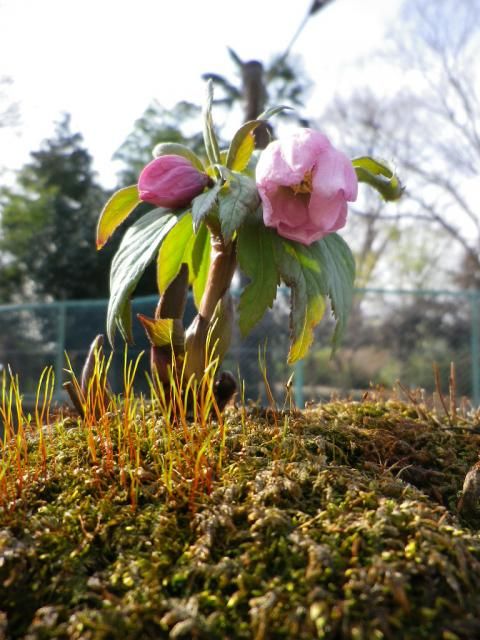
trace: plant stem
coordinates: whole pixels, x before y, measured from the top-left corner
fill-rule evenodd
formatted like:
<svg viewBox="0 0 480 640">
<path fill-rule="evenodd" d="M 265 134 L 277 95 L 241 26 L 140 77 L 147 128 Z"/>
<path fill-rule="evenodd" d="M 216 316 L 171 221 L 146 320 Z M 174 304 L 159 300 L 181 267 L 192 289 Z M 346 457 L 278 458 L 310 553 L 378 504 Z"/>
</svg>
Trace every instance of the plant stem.
<svg viewBox="0 0 480 640">
<path fill-rule="evenodd" d="M 229 288 L 237 265 L 235 241 L 225 245 L 223 238 L 212 233 L 212 257 L 206 284 L 205 291 L 200 304 L 199 313 L 208 323 L 212 318 L 217 304 Z"/>
<path fill-rule="evenodd" d="M 187 361 L 186 365 L 187 377 L 193 374 L 200 379 L 205 369 L 206 357 L 206 344 L 211 322 L 218 304 L 230 287 L 237 263 L 235 242 L 226 244 L 221 236 L 215 228 L 210 228 L 211 234 L 212 256 L 205 289 L 199 308 L 199 312 L 188 329 L 186 335 L 186 343 Z M 223 335 L 228 336 L 231 331 L 231 317 L 226 313 L 221 317 L 217 318 L 216 332 L 217 336 Z M 221 326 L 222 319 L 229 326 Z"/>
</svg>

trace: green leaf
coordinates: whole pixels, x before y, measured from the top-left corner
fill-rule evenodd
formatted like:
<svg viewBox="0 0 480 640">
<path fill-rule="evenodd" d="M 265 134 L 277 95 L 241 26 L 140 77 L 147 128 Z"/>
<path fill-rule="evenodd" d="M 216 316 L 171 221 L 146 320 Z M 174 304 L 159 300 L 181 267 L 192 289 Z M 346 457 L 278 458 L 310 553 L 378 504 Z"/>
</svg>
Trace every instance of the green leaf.
<svg viewBox="0 0 480 640">
<path fill-rule="evenodd" d="M 254 120 L 245 123 L 238 129 L 233 138 L 229 147 L 226 162 L 226 167 L 235 171 L 243 171 L 247 166 L 255 147 L 255 140 L 252 132 L 262 123 L 260 120 Z"/>
<path fill-rule="evenodd" d="M 171 213 L 166 213 L 164 209 L 156 209 L 143 216 L 127 230 L 112 261 L 110 276 L 110 296 L 107 314 L 107 333 L 110 342 L 113 346 L 115 332 L 117 325 L 125 340 L 131 342 L 131 318 L 129 305 L 130 297 L 146 267 L 153 259 L 162 241 L 178 220 L 178 216 Z"/>
<path fill-rule="evenodd" d="M 226 184 L 227 188 L 222 190 L 218 195 L 219 217 L 223 236 L 227 242 L 231 239 L 234 233 L 243 223 L 250 214 L 253 215 L 257 209 L 260 201 L 255 183 L 253 179 L 245 175 L 234 172 L 229 172 L 229 178 Z"/>
<path fill-rule="evenodd" d="M 196 233 L 200 225 L 206 216 L 213 212 L 216 207 L 217 196 L 223 186 L 222 182 L 217 182 L 211 189 L 195 197 L 192 202 L 192 209 L 193 227 Z"/>
<path fill-rule="evenodd" d="M 97 227 L 96 244 L 98 250 L 102 248 L 115 230 L 141 202 L 139 195 L 137 186 L 133 185 L 122 189 L 113 194 L 104 207 L 100 215 Z"/>
<path fill-rule="evenodd" d="M 322 317 L 324 310 L 324 303 L 319 300 L 326 295 L 330 298 L 333 313 L 336 320 L 336 325 L 332 341 L 333 353 L 337 347 L 345 331 L 353 298 L 355 274 L 355 264 L 353 256 L 347 244 L 339 235 L 333 233 L 307 247 L 288 241 L 283 241 L 282 251 L 276 253 L 284 263 L 279 262 L 278 267 L 282 278 L 292 289 L 292 345 L 289 356 L 289 362 L 293 362 L 305 355 L 313 339 L 313 329 Z M 288 258 L 295 258 L 298 266 L 294 266 Z"/>
<path fill-rule="evenodd" d="M 235 171 L 243 171 L 247 166 L 251 156 L 255 148 L 255 140 L 253 133 L 257 127 L 265 123 L 267 119 L 291 107 L 281 106 L 265 110 L 257 119 L 244 123 L 235 133 L 229 148 L 226 161 L 226 167 Z"/>
<path fill-rule="evenodd" d="M 119 310 L 118 315 L 113 325 L 113 331 L 115 331 L 115 326 L 121 327 L 121 332 L 123 337 L 126 342 L 132 342 L 132 323 L 131 300 L 129 296 Z M 109 321 L 109 315 L 107 309 L 107 335 L 113 348 L 113 344 L 114 332 L 110 338 L 108 325 Z M 111 299 L 110 297 L 108 309 L 110 308 L 110 303 Z"/>
<path fill-rule="evenodd" d="M 153 157 L 155 158 L 166 155 L 175 155 L 184 157 L 192 163 L 199 171 L 204 172 L 205 168 L 199 157 L 186 146 L 178 143 L 173 143 L 167 142 L 165 143 L 160 143 L 155 146 L 153 150 Z"/>
<path fill-rule="evenodd" d="M 162 294 L 178 274 L 182 263 L 188 263 L 189 257 L 192 249 L 194 236 L 192 222 L 192 215 L 188 213 L 181 217 L 165 238 L 158 253 L 157 262 L 157 282 L 159 294 Z"/>
<path fill-rule="evenodd" d="M 251 131 L 244 139 L 237 151 L 234 159 L 232 163 L 232 170 L 240 172 L 244 171 L 247 167 L 255 149 L 255 137 Z"/>
<path fill-rule="evenodd" d="M 216 136 L 214 130 L 212 116 L 213 88 L 213 84 L 210 79 L 207 83 L 207 95 L 206 102 L 203 114 L 204 118 L 204 141 L 206 152 L 211 165 L 220 163 L 220 152 Z"/>
<path fill-rule="evenodd" d="M 181 319 L 164 318 L 151 318 L 139 313 L 137 317 L 143 326 L 151 345 L 158 347 L 168 347 L 172 346 L 175 354 L 180 354 L 184 352 L 184 341 L 185 337 L 184 333 L 183 323 Z"/>
<path fill-rule="evenodd" d="M 271 307 L 276 296 L 279 277 L 275 261 L 275 253 L 274 249 L 275 233 L 261 225 L 246 224 L 240 229 L 238 236 L 237 253 L 240 266 L 243 272 L 250 278 L 250 282 L 241 293 L 238 309 L 239 315 L 239 325 L 242 336 L 245 337 L 256 324 L 261 320 L 267 308 Z"/>
<path fill-rule="evenodd" d="M 266 110 L 260 114 L 257 118 L 257 120 L 264 121 L 268 120 L 276 115 L 277 115 L 283 111 L 290 110 L 294 110 L 293 108 L 285 105 L 279 105 L 281 106 L 272 107 Z"/>
<path fill-rule="evenodd" d="M 205 289 L 210 265 L 211 248 L 210 239 L 210 234 L 204 223 L 202 223 L 195 238 L 191 254 L 190 260 L 188 264 L 189 268 L 190 284 L 192 284 L 193 295 L 195 304 L 198 310 Z"/>
<path fill-rule="evenodd" d="M 328 295 L 331 301 L 332 310 L 337 321 L 332 343 L 334 352 L 344 333 L 348 319 L 353 299 L 355 275 L 355 260 L 347 243 L 336 232 L 328 235 L 313 245 L 313 249 L 317 252 L 319 259 L 327 277 Z"/>
<path fill-rule="evenodd" d="M 390 201 L 397 200 L 403 194 L 403 188 L 397 176 L 385 165 L 367 156 L 353 159 L 352 163 L 357 175 L 359 182 L 365 182 L 377 190 L 386 201 Z"/>
<path fill-rule="evenodd" d="M 314 335 L 313 330 L 323 317 L 325 310 L 325 297 L 328 291 L 326 276 L 320 265 L 314 248 L 289 241 L 283 240 L 277 236 L 275 246 L 276 264 L 282 280 L 291 288 L 291 345 L 288 357 L 288 363 L 292 364 L 305 356 L 313 340 Z"/>
</svg>

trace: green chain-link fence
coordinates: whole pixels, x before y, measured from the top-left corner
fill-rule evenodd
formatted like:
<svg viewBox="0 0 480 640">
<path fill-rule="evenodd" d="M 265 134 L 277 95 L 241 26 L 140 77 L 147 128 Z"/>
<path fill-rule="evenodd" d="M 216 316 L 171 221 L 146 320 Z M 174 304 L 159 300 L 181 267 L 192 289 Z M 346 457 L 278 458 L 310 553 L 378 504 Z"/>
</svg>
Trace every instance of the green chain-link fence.
<svg viewBox="0 0 480 640">
<path fill-rule="evenodd" d="M 480 404 L 480 291 L 416 291 L 365 289 L 357 291 L 348 329 L 340 349 L 331 358 L 330 339 L 333 327 L 333 320 L 324 320 L 318 328 L 315 342 L 307 358 L 295 366 L 294 385 L 296 404 L 301 407 L 306 400 L 316 401 L 328 398 L 333 393 L 360 393 L 372 384 L 392 387 L 398 379 L 408 388 L 421 387 L 429 391 L 435 389 L 431 363 L 437 363 L 445 386 L 451 361 L 456 365 L 458 394 L 470 398 L 474 405 Z M 64 352 L 67 351 L 74 367 L 79 373 L 93 336 L 104 332 L 107 300 L 95 300 L 0 306 L 0 367 L 10 366 L 19 376 L 21 387 L 26 395 L 33 394 L 41 372 L 46 365 L 53 365 L 56 375 L 56 398 L 61 402 L 64 398 L 61 385 L 64 379 Z M 258 364 L 258 352 L 267 342 L 266 359 L 270 383 L 280 401 L 285 395 L 285 384 L 293 370 L 286 365 L 288 346 L 288 291 L 280 291 L 276 304 L 250 336 L 244 341 L 237 335 L 224 365 L 246 381 L 246 397 L 255 400 L 263 397 L 264 390 Z M 121 389 L 123 349 L 119 335 L 111 373 L 111 383 L 114 389 Z M 155 296 L 133 300 L 133 313 L 152 315 L 156 302 Z M 134 357 L 148 346 L 139 323 L 135 323 L 135 345 L 129 348 L 129 356 Z M 187 309 L 187 322 L 195 314 L 192 303 Z M 137 379 L 141 391 L 143 375 Z M 143 357 L 144 366 L 148 366 L 148 357 Z"/>
</svg>

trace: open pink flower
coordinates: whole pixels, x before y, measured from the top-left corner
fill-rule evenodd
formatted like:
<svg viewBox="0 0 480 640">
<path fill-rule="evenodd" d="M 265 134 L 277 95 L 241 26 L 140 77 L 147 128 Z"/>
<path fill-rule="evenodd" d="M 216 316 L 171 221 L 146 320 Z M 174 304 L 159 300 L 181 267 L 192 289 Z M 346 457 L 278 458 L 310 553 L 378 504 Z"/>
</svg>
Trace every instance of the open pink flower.
<svg viewBox="0 0 480 640">
<path fill-rule="evenodd" d="M 256 170 L 257 187 L 263 204 L 263 217 L 265 225 L 276 229 L 280 236 L 308 245 L 345 226 L 347 214 L 347 201 L 354 201 L 357 196 L 357 177 L 351 162 L 343 153 L 335 149 L 324 134 L 303 127 L 289 137 L 270 143 L 260 156 Z"/>
<path fill-rule="evenodd" d="M 156 158 L 144 167 L 139 177 L 138 184 L 139 195 L 141 200 L 161 207 L 176 208 L 187 206 L 193 198 L 203 192 L 210 180 L 206 174 L 201 172 L 186 158 L 176 155 L 164 155 Z"/>
</svg>

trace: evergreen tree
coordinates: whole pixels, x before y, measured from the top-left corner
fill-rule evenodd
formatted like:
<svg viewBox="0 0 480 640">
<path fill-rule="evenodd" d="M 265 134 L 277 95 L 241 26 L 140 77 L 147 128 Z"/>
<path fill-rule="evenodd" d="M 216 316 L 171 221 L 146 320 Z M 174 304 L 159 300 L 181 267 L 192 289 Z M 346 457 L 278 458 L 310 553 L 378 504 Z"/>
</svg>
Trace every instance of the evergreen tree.
<svg viewBox="0 0 480 640">
<path fill-rule="evenodd" d="M 18 174 L 17 186 L 12 189 L 4 188 L 0 193 L 1 218 L 0 223 L 0 299 L 4 302 L 21 299 L 45 300 L 82 299 L 108 296 L 108 271 L 113 249 L 97 253 L 95 246 L 95 231 L 97 218 L 107 196 L 103 189 L 96 183 L 90 155 L 83 145 L 82 135 L 71 131 L 69 116 L 65 116 L 57 126 L 54 136 L 43 143 L 38 151 L 32 152 L 30 161 Z"/>
</svg>

